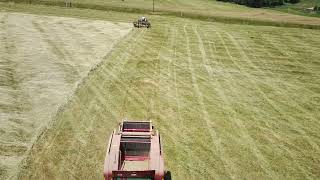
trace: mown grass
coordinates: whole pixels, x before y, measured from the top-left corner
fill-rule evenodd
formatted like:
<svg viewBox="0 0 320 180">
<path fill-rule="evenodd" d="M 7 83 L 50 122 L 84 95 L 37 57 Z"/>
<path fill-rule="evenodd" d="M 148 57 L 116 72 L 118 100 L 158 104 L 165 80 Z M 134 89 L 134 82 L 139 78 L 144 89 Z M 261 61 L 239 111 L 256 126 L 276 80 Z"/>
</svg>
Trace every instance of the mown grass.
<svg viewBox="0 0 320 180">
<path fill-rule="evenodd" d="M 71 8 L 73 9 L 67 8 L 65 8 L 57 6 L 50 6 L 50 7 L 43 5 L 32 5 L 16 3 L 12 3 L 0 2 L 0 10 L 7 12 L 18 12 L 34 14 L 43 15 L 59 16 L 64 17 L 72 17 L 85 19 L 102 20 L 110 20 L 122 22 L 128 22 L 132 21 L 133 18 L 137 18 L 142 14 L 136 13 L 123 13 L 112 11 L 100 11 L 89 9 Z"/>
<path fill-rule="evenodd" d="M 155 11 L 158 12 L 178 11 L 179 12 L 192 12 L 209 11 L 213 9 L 220 12 L 223 11 L 233 11 L 237 12 L 240 11 L 245 12 L 251 9 L 241 6 L 213 1 L 198 0 L 198 1 L 193 0 L 189 1 L 177 0 L 171 1 L 155 1 Z M 91 0 L 93 1 L 85 0 L 73 0 L 71 4 L 78 6 L 82 4 L 87 8 L 94 7 L 94 6 L 102 8 L 109 8 L 120 9 L 130 11 L 149 12 L 153 10 L 153 0 L 130 0 L 125 1 L 119 0 L 111 0 L 107 1 L 99 0 Z M 18 0 L 14 2 L 23 2 L 32 4 L 43 3 L 52 4 L 56 4 L 60 3 L 63 4 L 66 2 L 63 0 Z"/>
<path fill-rule="evenodd" d="M 319 119 L 320 105 L 319 72 L 320 32 L 316 30 L 243 25 L 235 25 L 206 22 L 170 17 L 152 16 L 153 29 L 136 29 L 122 41 L 97 69 L 93 70 L 79 88 L 70 102 L 56 116 L 54 125 L 42 136 L 34 147 L 20 176 L 21 179 L 70 179 L 74 178 L 85 179 L 102 179 L 103 164 L 108 137 L 122 118 L 143 119 L 151 119 L 163 135 L 166 167 L 171 170 L 175 179 L 315 179 L 319 176 L 320 150 Z M 116 17 L 117 13 L 108 12 L 108 15 Z"/>
<path fill-rule="evenodd" d="M 114 11 L 131 13 L 167 15 L 170 16 L 190 18 L 200 20 L 213 21 L 227 23 L 259 25 L 278 26 L 289 27 L 298 27 L 315 29 L 319 29 L 320 25 L 320 19 L 314 18 L 297 16 L 288 14 L 281 13 L 277 11 L 251 8 L 233 4 L 214 1 L 181 1 L 177 0 L 173 1 L 160 1 L 159 7 L 156 8 L 156 12 L 152 12 L 152 6 L 150 6 L 151 0 L 117 1 L 102 1 L 96 0 L 94 1 L 78 0 L 76 1 L 72 1 L 72 7 L 86 9 L 109 11 Z M 26 4 L 33 4 L 64 7 L 65 3 L 64 0 L 36 0 L 32 1 L 24 0 L 0 0 L 0 2 L 12 2 Z"/>
<path fill-rule="evenodd" d="M 69 97 L 71 97 L 77 85 L 97 63 L 99 63 L 108 52 L 112 49 L 113 45 L 127 33 L 131 31 L 132 26 L 128 23 L 107 23 L 104 21 L 94 21 L 69 18 L 30 15 L 18 13 L 0 12 L 0 128 L 0 179 L 15 179 L 19 171 L 19 166 L 28 153 L 39 136 L 51 121 L 56 114 L 59 107 L 66 103 Z"/>
</svg>

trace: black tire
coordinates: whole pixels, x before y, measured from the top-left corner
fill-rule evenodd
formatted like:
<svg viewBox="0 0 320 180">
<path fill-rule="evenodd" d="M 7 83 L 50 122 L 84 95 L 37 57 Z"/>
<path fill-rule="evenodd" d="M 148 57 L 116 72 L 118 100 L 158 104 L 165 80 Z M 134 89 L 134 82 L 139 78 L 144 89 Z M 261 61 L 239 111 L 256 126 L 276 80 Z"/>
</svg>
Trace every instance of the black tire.
<svg viewBox="0 0 320 180">
<path fill-rule="evenodd" d="M 171 180 L 172 179 L 171 176 L 171 172 L 170 171 L 166 171 L 164 175 L 164 180 Z"/>
</svg>

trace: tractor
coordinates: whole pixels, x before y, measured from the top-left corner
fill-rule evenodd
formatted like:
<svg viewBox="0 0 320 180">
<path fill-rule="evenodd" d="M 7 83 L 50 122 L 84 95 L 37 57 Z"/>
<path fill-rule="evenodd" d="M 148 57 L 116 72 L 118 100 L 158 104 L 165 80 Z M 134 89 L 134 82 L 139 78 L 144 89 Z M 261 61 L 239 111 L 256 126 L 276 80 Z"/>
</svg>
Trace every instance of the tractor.
<svg viewBox="0 0 320 180">
<path fill-rule="evenodd" d="M 141 28 L 142 27 L 151 28 L 151 24 L 146 17 L 142 17 L 138 19 L 138 21 L 133 22 L 134 27 Z"/>
<path fill-rule="evenodd" d="M 158 131 L 155 131 L 151 121 L 132 121 L 124 120 L 119 125 L 118 130 L 114 130 L 109 140 L 104 166 L 104 176 L 105 180 L 171 180 L 171 175 L 170 171 L 165 171 L 164 167 L 163 148 L 161 142 L 161 137 Z"/>
</svg>

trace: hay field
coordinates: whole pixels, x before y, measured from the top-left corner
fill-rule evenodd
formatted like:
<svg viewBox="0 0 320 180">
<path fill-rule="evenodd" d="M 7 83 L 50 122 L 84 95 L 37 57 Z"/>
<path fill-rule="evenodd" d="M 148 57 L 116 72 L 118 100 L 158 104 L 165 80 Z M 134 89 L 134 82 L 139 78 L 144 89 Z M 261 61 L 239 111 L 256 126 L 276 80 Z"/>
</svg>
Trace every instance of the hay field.
<svg viewBox="0 0 320 180">
<path fill-rule="evenodd" d="M 245 6 L 229 3 L 220 2 L 215 0 L 161 0 L 159 1 L 155 0 L 155 11 L 158 12 L 169 13 L 167 12 L 181 13 L 182 16 L 187 15 L 210 17 L 218 17 L 247 19 L 261 21 L 266 21 L 288 23 L 290 23 L 320 25 L 320 19 L 318 18 L 304 17 L 296 15 L 283 12 L 274 11 L 269 9 L 255 8 L 250 8 Z M 153 0 L 107 0 L 109 1 L 101 0 L 70 0 L 75 6 L 91 8 L 97 8 L 101 9 L 106 8 L 124 10 L 128 10 L 137 11 L 142 10 L 151 12 L 153 9 Z M 36 3 L 40 1 L 47 2 L 60 2 L 64 0 L 34 0 Z"/>
<path fill-rule="evenodd" d="M 155 12 L 158 14 L 167 15 L 171 15 L 197 18 L 201 17 L 202 20 L 210 19 L 227 22 L 230 21 L 234 23 L 237 21 L 247 23 L 248 20 L 251 24 L 253 21 L 263 23 L 291 24 L 300 25 L 307 25 L 320 26 L 320 19 L 312 17 L 305 17 L 293 14 L 289 14 L 285 12 L 281 12 L 269 9 L 251 8 L 244 6 L 228 3 L 221 2 L 214 0 L 163 0 L 159 1 L 155 0 Z M 121 12 L 133 12 L 138 13 L 151 14 L 153 9 L 153 0 L 101 0 L 67 0 L 73 3 L 73 7 L 85 9 L 104 10 L 113 10 Z M 65 0 L 0 0 L 0 2 L 5 2 L 12 1 L 20 3 L 43 4 L 53 6 L 65 6 Z"/>
<path fill-rule="evenodd" d="M 0 12 L 0 179 L 6 179 L 17 175 L 21 161 L 25 158 L 33 144 L 50 122 L 55 115 L 59 107 L 66 103 L 72 95 L 78 84 L 88 73 L 93 68 L 103 59 L 118 41 L 130 31 L 131 25 L 124 23 L 114 23 L 102 21 L 93 21 L 68 18 L 42 16 L 13 13 Z"/>
<path fill-rule="evenodd" d="M 317 179 L 320 175 L 320 113 L 320 31 L 304 29 L 240 25 L 231 25 L 157 16 L 152 16 L 153 29 L 134 29 L 86 80 L 79 88 L 64 109 L 58 113 L 55 124 L 43 135 L 35 145 L 19 177 L 23 179 L 101 179 L 104 159 L 108 137 L 122 118 L 143 119 L 151 119 L 163 135 L 166 167 L 171 170 L 174 179 Z"/>
</svg>

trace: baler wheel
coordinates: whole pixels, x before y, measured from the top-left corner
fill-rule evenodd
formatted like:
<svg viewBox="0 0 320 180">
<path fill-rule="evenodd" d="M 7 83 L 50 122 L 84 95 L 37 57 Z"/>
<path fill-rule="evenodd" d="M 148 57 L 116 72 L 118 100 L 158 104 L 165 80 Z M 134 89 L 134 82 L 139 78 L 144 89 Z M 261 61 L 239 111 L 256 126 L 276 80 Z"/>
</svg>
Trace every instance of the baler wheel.
<svg viewBox="0 0 320 180">
<path fill-rule="evenodd" d="M 166 171 L 164 176 L 164 180 L 171 180 L 172 179 L 171 176 L 171 172 L 170 171 Z"/>
</svg>

